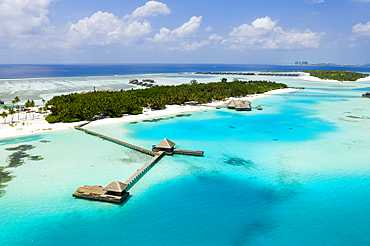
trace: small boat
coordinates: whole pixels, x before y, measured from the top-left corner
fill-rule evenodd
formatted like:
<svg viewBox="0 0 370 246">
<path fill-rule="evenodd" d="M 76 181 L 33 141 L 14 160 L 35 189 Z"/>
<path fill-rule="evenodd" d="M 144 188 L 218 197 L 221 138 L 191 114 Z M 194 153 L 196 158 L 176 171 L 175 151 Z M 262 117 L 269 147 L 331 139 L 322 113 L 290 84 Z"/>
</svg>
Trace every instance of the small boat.
<svg viewBox="0 0 370 246">
<path fill-rule="evenodd" d="M 216 106 L 216 109 L 220 109 L 221 107 L 220 106 Z"/>
<path fill-rule="evenodd" d="M 262 105 L 261 107 L 260 105 L 256 107 L 258 111 L 259 110 L 262 110 Z"/>
</svg>

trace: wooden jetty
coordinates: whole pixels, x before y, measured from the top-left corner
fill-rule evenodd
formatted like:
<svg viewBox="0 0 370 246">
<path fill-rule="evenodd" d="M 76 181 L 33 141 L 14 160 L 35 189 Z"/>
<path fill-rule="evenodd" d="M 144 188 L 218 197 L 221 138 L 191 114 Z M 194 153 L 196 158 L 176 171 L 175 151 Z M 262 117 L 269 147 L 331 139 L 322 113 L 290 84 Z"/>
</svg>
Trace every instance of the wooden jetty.
<svg viewBox="0 0 370 246">
<path fill-rule="evenodd" d="M 162 140 L 159 144 L 153 147 L 153 151 L 148 150 L 135 145 L 131 144 L 100 134 L 81 128 L 90 122 L 74 127 L 77 129 L 91 135 L 96 136 L 101 138 L 137 151 L 148 155 L 152 156 L 151 160 L 150 160 L 143 166 L 139 169 L 129 178 L 123 183 L 118 181 L 114 181 L 110 184 L 104 188 L 102 186 L 96 185 L 90 186 L 86 185 L 77 189 L 73 196 L 74 197 L 92 200 L 116 203 L 120 203 L 130 194 L 126 191 L 129 189 L 148 171 L 166 154 L 179 154 L 199 156 L 203 156 L 204 152 L 202 151 L 195 151 L 178 149 L 174 149 L 175 144 L 167 139 Z"/>
<path fill-rule="evenodd" d="M 107 140 L 112 142 L 129 148 L 151 156 L 155 156 L 157 154 L 154 152 L 140 147 L 132 144 L 115 139 L 107 136 L 90 131 L 79 126 L 76 126 L 75 128 L 84 132 L 91 135 L 96 136 L 105 140 Z"/>
<path fill-rule="evenodd" d="M 164 152 L 165 155 L 181 154 L 183 155 L 202 156 L 204 155 L 204 151 L 198 151 L 179 149 L 174 149 L 175 143 L 166 138 L 161 141 L 161 142 L 154 146 L 153 147 L 152 149 L 155 153 Z"/>
<path fill-rule="evenodd" d="M 190 150 L 178 149 L 174 149 L 173 152 L 173 154 L 191 155 L 194 156 L 204 156 L 204 151 L 196 151 Z"/>
<path fill-rule="evenodd" d="M 124 184 L 127 184 L 128 188 L 128 189 L 132 187 L 148 170 L 152 167 L 164 156 L 164 152 L 162 151 L 157 153 L 156 154 L 156 155 L 141 168 L 136 171 L 131 177 L 124 182 Z"/>
</svg>

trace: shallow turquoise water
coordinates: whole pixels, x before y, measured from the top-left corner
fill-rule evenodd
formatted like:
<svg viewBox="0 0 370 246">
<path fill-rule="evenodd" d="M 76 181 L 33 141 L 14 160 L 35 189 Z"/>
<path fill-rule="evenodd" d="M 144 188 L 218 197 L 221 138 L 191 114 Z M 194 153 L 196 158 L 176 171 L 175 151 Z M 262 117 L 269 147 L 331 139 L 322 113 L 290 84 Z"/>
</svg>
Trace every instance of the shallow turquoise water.
<svg viewBox="0 0 370 246">
<path fill-rule="evenodd" d="M 263 106 L 263 111 L 241 112 L 222 110 L 212 110 L 129 124 L 121 124 L 86 127 L 92 130 L 148 148 L 157 143 L 165 137 L 175 142 L 177 148 L 205 150 L 205 157 L 175 156 L 165 157 L 144 176 L 130 191 L 131 197 L 122 205 L 109 204 L 72 198 L 72 194 L 79 186 L 98 184 L 104 186 L 114 180 L 124 181 L 147 161 L 150 157 L 75 130 L 71 130 L 7 140 L 0 142 L 0 167 L 9 165 L 8 157 L 14 152 L 6 149 L 24 145 L 34 146 L 25 154 L 44 158 L 37 161 L 24 157 L 22 166 L 7 169 L 14 176 L 4 189 L 5 193 L 0 199 L 0 245 L 233 245 L 370 245 L 370 215 L 368 211 L 370 182 L 369 173 L 368 148 L 370 141 L 369 117 L 370 100 L 359 99 L 305 98 L 290 96 L 271 96 L 251 102 Z M 311 93 L 334 94 L 339 92 L 331 89 L 333 83 L 316 83 L 312 88 L 296 93 Z M 366 83 L 336 85 L 341 94 L 355 95 L 360 92 L 355 88 L 366 88 Z M 298 86 L 309 82 L 292 81 L 293 85 Z"/>
</svg>

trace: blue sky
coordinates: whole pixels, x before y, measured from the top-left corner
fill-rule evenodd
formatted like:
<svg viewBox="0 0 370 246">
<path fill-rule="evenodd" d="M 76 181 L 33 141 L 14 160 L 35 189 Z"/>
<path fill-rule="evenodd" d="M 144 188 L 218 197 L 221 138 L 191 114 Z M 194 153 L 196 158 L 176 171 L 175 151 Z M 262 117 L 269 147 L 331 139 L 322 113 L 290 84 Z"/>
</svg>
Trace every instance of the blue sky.
<svg viewBox="0 0 370 246">
<path fill-rule="evenodd" d="M 256 64 L 288 64 L 297 61 L 307 61 L 311 63 L 330 62 L 341 64 L 362 64 L 370 62 L 370 0 L 288 0 L 284 1 L 264 0 L 232 0 L 222 1 L 198 0 L 176 1 L 172 0 L 162 1 L 92 0 L 79 1 L 70 0 L 0 0 L 0 64 L 49 63 L 233 63 Z"/>
</svg>

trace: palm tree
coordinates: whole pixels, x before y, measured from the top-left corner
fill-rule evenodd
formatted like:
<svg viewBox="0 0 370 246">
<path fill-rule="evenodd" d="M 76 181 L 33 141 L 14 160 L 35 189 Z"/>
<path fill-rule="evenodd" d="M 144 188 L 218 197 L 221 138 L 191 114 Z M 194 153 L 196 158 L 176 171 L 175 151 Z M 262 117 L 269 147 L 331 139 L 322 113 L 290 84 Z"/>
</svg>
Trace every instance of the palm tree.
<svg viewBox="0 0 370 246">
<path fill-rule="evenodd" d="M 6 117 L 9 115 L 5 112 L 7 111 L 3 111 L 1 115 L 2 116 L 4 120 L 4 124 L 6 124 Z"/>
<path fill-rule="evenodd" d="M 35 107 L 35 103 L 33 99 L 30 103 L 30 107 L 34 108 Z M 34 109 L 33 111 L 33 119 L 34 117 Z"/>
<path fill-rule="evenodd" d="M 28 99 L 26 103 L 25 102 L 26 114 L 25 119 L 27 120 L 28 109 L 30 106 L 30 102 Z"/>
<path fill-rule="evenodd" d="M 12 121 L 13 123 L 13 119 L 15 112 L 15 111 L 13 107 L 9 110 L 9 113 L 12 117 Z"/>
<path fill-rule="evenodd" d="M 17 104 L 16 107 L 18 114 L 18 121 L 19 119 L 19 112 L 20 106 L 18 104 L 20 101 L 20 99 L 17 95 L 14 99 L 15 104 Z M 12 102 L 13 104 L 13 101 Z"/>
<path fill-rule="evenodd" d="M 18 105 L 16 105 L 16 107 L 18 114 L 18 121 L 19 119 L 19 114 L 20 106 Z"/>
</svg>

